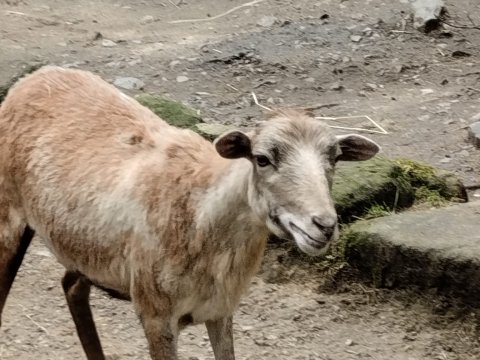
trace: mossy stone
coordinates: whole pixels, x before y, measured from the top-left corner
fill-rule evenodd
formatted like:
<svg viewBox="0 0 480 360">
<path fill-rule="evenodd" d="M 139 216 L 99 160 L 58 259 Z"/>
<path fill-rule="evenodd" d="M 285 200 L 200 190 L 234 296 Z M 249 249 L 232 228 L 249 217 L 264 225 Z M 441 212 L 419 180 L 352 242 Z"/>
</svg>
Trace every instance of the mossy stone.
<svg viewBox="0 0 480 360">
<path fill-rule="evenodd" d="M 429 203 L 433 206 L 439 206 L 447 204 L 451 201 L 467 201 L 467 195 L 462 182 L 453 174 L 410 159 L 403 159 L 393 160 L 379 155 L 367 161 L 350 163 L 340 163 L 335 176 L 333 188 L 333 196 L 340 219 L 343 223 L 352 221 L 367 214 L 372 207 L 379 205 L 387 211 L 397 211 L 411 206 L 415 204 Z"/>
<path fill-rule="evenodd" d="M 333 189 L 333 196 L 339 217 L 342 222 L 349 222 L 367 213 L 370 208 L 375 204 L 379 204 L 390 210 L 404 208 L 412 205 L 415 198 L 415 191 L 409 182 L 404 180 L 401 169 L 393 160 L 381 156 L 377 156 L 367 161 L 361 162 L 345 162 L 339 164 L 335 175 Z"/>
<path fill-rule="evenodd" d="M 202 118 L 198 115 L 196 111 L 179 102 L 158 95 L 144 94 L 136 96 L 136 100 L 143 105 L 148 108 L 171 125 L 181 128 L 187 128 L 195 130 L 195 125 L 203 122 Z"/>
<path fill-rule="evenodd" d="M 212 141 L 219 136 L 228 131 L 233 130 L 236 128 L 231 126 L 215 123 L 199 123 L 194 126 L 193 130 L 195 131 L 205 138 L 211 141 Z"/>
</svg>

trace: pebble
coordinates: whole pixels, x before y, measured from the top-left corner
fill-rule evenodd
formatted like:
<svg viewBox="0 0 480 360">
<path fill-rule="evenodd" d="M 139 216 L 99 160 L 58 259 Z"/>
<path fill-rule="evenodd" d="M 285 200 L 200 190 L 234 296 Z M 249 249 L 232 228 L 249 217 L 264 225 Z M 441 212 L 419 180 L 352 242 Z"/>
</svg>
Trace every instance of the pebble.
<svg viewBox="0 0 480 360">
<path fill-rule="evenodd" d="M 356 42 L 360 42 L 362 40 L 362 36 L 358 35 L 351 35 L 350 37 L 351 41 Z"/>
<path fill-rule="evenodd" d="M 421 91 L 422 95 L 426 95 L 431 94 L 435 91 L 432 89 L 426 88 L 428 89 L 421 89 Z"/>
<path fill-rule="evenodd" d="M 347 346 L 351 346 L 355 345 L 355 343 L 352 339 L 348 339 L 345 341 L 345 345 Z"/>
<path fill-rule="evenodd" d="M 329 88 L 330 90 L 339 91 L 344 89 L 343 85 L 339 84 L 341 83 L 336 82 L 332 84 Z"/>
<path fill-rule="evenodd" d="M 175 66 L 180 64 L 181 62 L 178 60 L 174 60 L 170 62 L 169 67 L 171 68 L 175 67 Z"/>
<path fill-rule="evenodd" d="M 141 80 L 137 78 L 131 77 L 120 77 L 122 78 L 118 78 L 114 81 L 114 85 L 121 88 L 128 90 L 136 89 L 140 89 L 144 87 L 145 83 Z"/>
<path fill-rule="evenodd" d="M 278 19 L 276 17 L 272 16 L 263 16 L 257 23 L 258 26 L 265 27 L 270 27 L 274 25 L 278 22 Z"/>
<path fill-rule="evenodd" d="M 103 39 L 102 42 L 102 46 L 107 47 L 113 47 L 117 46 L 117 45 L 114 41 L 107 39 Z"/>
<path fill-rule="evenodd" d="M 179 83 L 181 83 L 189 81 L 189 78 L 187 76 L 179 75 L 181 76 L 177 76 L 176 81 Z"/>
<path fill-rule="evenodd" d="M 147 15 L 143 17 L 140 21 L 141 24 L 148 24 L 154 22 L 154 17 L 150 15 Z"/>
</svg>

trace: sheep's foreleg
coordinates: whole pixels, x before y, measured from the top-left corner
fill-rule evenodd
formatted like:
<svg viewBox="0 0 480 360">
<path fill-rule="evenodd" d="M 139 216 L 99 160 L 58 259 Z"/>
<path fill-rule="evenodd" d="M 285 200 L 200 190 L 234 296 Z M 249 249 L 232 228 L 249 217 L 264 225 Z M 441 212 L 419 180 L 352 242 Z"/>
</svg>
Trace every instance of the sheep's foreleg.
<svg viewBox="0 0 480 360">
<path fill-rule="evenodd" d="M 80 339 L 83 348 L 88 360 L 105 360 L 105 358 L 98 335 L 89 303 L 89 297 L 91 285 L 89 280 L 79 273 L 75 272 L 67 271 L 62 281 L 62 285 L 65 293 L 66 299 Z"/>
<path fill-rule="evenodd" d="M 231 316 L 219 320 L 211 321 L 207 321 L 206 325 L 211 344 L 213 349 L 216 360 L 234 360 L 235 358 L 234 354 L 233 333 L 233 321 Z"/>
<path fill-rule="evenodd" d="M 141 319 L 148 342 L 152 360 L 177 360 L 177 336 L 171 329 L 169 323 L 158 317 L 141 316 Z"/>
<path fill-rule="evenodd" d="M 23 231 L 17 228 L 13 229 L 6 215 L 4 221 L 2 221 L 0 213 L 0 328 L 1 326 L 1 315 L 7 298 L 16 275 L 22 262 L 29 245 L 34 235 L 34 231 L 29 227 L 27 225 Z"/>
<path fill-rule="evenodd" d="M 177 351 L 178 323 L 172 320 L 170 307 L 171 301 L 165 294 L 161 293 L 154 284 L 154 280 L 140 271 L 138 271 L 135 278 L 140 281 L 132 281 L 131 296 L 133 304 L 141 322 L 148 342 L 150 354 L 152 360 L 177 360 Z"/>
</svg>

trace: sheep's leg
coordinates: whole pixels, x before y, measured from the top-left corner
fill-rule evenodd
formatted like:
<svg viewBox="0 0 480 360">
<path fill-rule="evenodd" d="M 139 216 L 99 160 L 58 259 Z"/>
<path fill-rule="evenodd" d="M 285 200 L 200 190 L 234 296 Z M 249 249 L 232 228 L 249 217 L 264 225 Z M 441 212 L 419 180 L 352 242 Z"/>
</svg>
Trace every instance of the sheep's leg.
<svg viewBox="0 0 480 360">
<path fill-rule="evenodd" d="M 141 316 L 141 320 L 149 346 L 150 354 L 152 360 L 177 360 L 177 336 L 171 328 L 168 321 L 163 320 L 160 318 L 156 318 Z"/>
<path fill-rule="evenodd" d="M 89 303 L 89 299 L 91 284 L 89 280 L 79 273 L 70 271 L 67 271 L 62 281 L 62 284 L 67 302 L 83 348 L 88 360 L 105 360 L 105 358 L 93 318 Z"/>
<path fill-rule="evenodd" d="M 211 321 L 207 321 L 206 325 L 211 344 L 213 349 L 216 360 L 234 360 L 235 358 L 234 354 L 233 331 L 233 322 L 231 316 L 219 320 Z"/>
<path fill-rule="evenodd" d="M 34 235 L 34 231 L 30 227 L 26 226 L 22 232 L 23 225 L 19 228 L 12 229 L 11 224 L 7 221 L 0 220 L 0 328 L 1 326 L 1 317 L 5 303 L 14 280 L 23 260 L 25 254 Z"/>
</svg>

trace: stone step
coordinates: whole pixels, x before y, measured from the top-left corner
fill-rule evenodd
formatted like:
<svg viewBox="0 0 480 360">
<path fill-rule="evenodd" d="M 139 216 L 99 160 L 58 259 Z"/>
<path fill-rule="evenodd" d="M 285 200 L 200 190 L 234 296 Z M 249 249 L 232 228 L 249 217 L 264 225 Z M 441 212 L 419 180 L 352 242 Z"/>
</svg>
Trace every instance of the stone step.
<svg viewBox="0 0 480 360">
<path fill-rule="evenodd" d="M 439 209 L 409 212 L 355 223 L 345 230 L 342 238 L 345 243 L 345 259 L 350 265 L 359 270 L 363 277 L 378 287 L 401 288 L 414 286 L 422 289 L 435 288 L 439 293 L 459 297 L 468 303 L 480 305 L 480 200 Z"/>
</svg>

